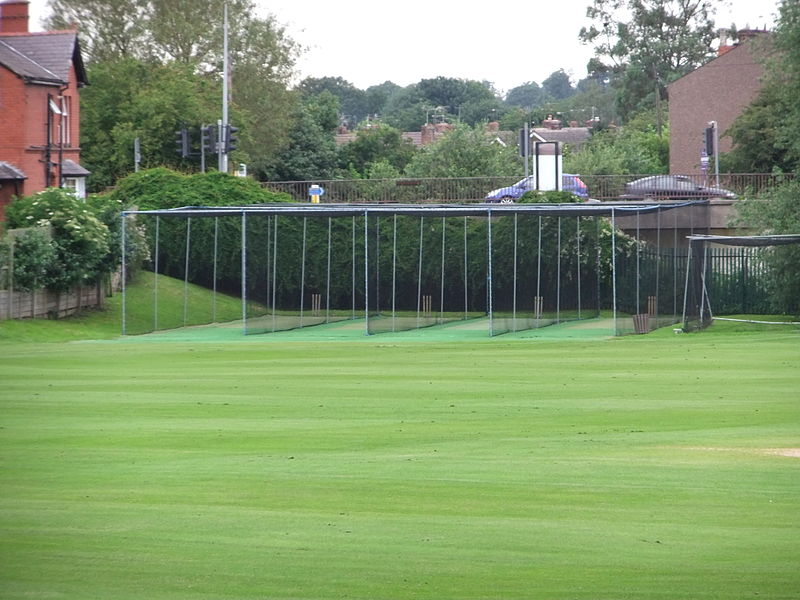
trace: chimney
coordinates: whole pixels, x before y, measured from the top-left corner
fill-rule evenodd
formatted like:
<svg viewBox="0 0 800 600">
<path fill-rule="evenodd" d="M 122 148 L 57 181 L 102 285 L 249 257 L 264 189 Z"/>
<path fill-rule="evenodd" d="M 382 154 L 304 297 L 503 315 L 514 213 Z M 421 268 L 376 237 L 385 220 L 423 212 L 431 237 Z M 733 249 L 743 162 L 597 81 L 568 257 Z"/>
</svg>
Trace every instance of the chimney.
<svg viewBox="0 0 800 600">
<path fill-rule="evenodd" d="M 432 124 L 427 123 L 421 127 L 421 139 L 420 144 L 423 146 L 430 144 L 434 141 L 436 127 Z"/>
<path fill-rule="evenodd" d="M 0 0 L 0 34 L 13 33 L 29 33 L 29 15 L 28 8 L 29 4 L 28 0 Z"/>
</svg>

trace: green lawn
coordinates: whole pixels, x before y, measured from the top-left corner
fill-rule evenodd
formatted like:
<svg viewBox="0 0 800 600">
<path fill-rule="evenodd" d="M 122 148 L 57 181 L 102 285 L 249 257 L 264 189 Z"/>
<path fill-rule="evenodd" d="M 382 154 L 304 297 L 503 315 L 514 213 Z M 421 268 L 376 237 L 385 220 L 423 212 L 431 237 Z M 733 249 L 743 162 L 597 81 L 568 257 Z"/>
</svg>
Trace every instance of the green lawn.
<svg viewBox="0 0 800 600">
<path fill-rule="evenodd" d="M 0 339 L 0 597 L 99 599 L 527 599 L 795 599 L 800 597 L 800 457 L 790 456 L 800 448 L 800 335 L 790 330 L 754 330 L 740 324 L 720 324 L 701 334 L 674 335 L 670 328 L 645 336 L 592 340 L 508 339 L 433 342 L 387 335 L 353 341 L 264 336 L 224 342 L 122 340 L 30 343 Z"/>
</svg>

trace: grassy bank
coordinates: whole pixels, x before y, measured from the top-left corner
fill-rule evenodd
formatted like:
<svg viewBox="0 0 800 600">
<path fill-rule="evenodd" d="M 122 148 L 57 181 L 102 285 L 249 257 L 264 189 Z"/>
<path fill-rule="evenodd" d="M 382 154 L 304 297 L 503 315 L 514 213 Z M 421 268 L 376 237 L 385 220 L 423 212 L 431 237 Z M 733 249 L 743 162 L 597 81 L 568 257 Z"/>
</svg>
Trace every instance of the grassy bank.
<svg viewBox="0 0 800 600">
<path fill-rule="evenodd" d="M 89 340 L 112 339 L 121 336 L 123 300 L 122 293 L 117 293 L 106 300 L 106 305 L 102 310 L 88 309 L 79 314 L 57 320 L 35 319 L 0 321 L 0 342 L 62 342 L 78 340 Z M 184 281 L 164 276 L 141 272 L 126 290 L 126 315 L 129 330 L 134 332 L 147 331 L 153 324 L 154 287 L 158 285 L 159 316 L 162 326 L 179 327 L 183 322 L 184 300 Z M 188 325 L 210 321 L 213 294 L 206 288 L 190 284 L 186 288 L 189 305 L 203 308 L 202 314 L 197 311 L 189 314 Z M 216 297 L 216 311 L 219 322 L 242 318 L 241 299 L 218 293 Z"/>
</svg>

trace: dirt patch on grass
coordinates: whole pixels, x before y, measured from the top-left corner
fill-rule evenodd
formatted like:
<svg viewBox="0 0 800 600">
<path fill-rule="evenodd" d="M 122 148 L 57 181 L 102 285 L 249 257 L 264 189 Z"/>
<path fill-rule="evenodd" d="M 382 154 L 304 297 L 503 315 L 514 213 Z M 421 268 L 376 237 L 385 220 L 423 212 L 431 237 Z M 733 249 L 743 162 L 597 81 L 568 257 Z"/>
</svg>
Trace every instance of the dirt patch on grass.
<svg viewBox="0 0 800 600">
<path fill-rule="evenodd" d="M 800 458 L 800 448 L 746 448 L 724 447 L 687 447 L 686 450 L 709 452 L 729 452 L 734 453 L 763 454 L 781 456 L 795 458 Z"/>
<path fill-rule="evenodd" d="M 779 448 L 775 449 L 766 449 L 764 453 L 770 454 L 788 457 L 796 458 L 800 458 L 800 448 Z"/>
</svg>

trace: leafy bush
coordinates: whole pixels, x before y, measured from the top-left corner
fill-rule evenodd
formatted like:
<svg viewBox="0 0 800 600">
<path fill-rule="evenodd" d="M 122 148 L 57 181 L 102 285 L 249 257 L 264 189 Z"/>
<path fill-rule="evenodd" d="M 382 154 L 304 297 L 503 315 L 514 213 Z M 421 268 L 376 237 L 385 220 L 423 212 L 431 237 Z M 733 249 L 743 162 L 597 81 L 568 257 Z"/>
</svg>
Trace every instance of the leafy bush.
<svg viewBox="0 0 800 600">
<path fill-rule="evenodd" d="M 56 257 L 54 248 L 51 244 L 50 237 L 44 228 L 30 228 L 15 239 L 14 245 L 13 280 L 15 289 L 27 292 L 38 290 L 46 286 L 48 274 L 53 270 Z"/>
<path fill-rule="evenodd" d="M 36 194 L 15 200 L 5 211 L 9 228 L 52 227 L 52 238 L 49 243 L 54 254 L 43 279 L 38 276 L 38 265 L 29 275 L 37 274 L 29 284 L 56 290 L 66 290 L 70 287 L 97 282 L 107 270 L 107 259 L 109 252 L 109 229 L 94 213 L 89 206 L 81 201 L 68 191 L 56 188 L 49 188 Z M 21 249 L 15 251 L 15 262 L 30 260 L 32 264 L 40 265 L 43 257 L 40 243 L 28 240 Z M 28 250 L 37 256 L 25 257 Z"/>
<path fill-rule="evenodd" d="M 741 223 L 764 234 L 797 234 L 800 230 L 800 211 L 798 207 L 800 195 L 800 181 L 796 180 L 770 190 L 764 197 L 753 199 L 744 199 L 736 204 Z M 800 314 L 800 245 L 775 247 L 764 257 L 770 269 L 767 287 L 769 292 L 773 311 L 779 314 Z"/>
<path fill-rule="evenodd" d="M 241 241 L 241 224 L 239 218 L 222 218 L 216 224 L 214 219 L 193 219 L 190 225 L 185 218 L 159 219 L 158 252 L 156 257 L 156 219 L 143 217 L 131 217 L 126 226 L 126 249 L 128 273 L 132 274 L 144 262 L 151 261 L 150 268 L 156 269 L 155 259 L 160 273 L 182 277 L 186 260 L 186 231 L 190 227 L 190 281 L 211 287 L 212 283 L 214 230 L 218 224 L 218 262 L 219 282 L 222 288 L 237 291 L 239 286 L 239 248 Z M 165 168 L 156 168 L 135 173 L 119 181 L 117 187 L 103 198 L 104 204 L 117 210 L 154 210 L 193 206 L 243 206 L 292 201 L 288 194 L 266 190 L 256 181 L 215 171 L 205 173 L 185 174 Z M 117 246 L 119 257 L 119 219 L 118 224 L 111 227 L 113 243 Z M 247 227 L 255 231 L 266 226 L 265 222 L 258 221 Z"/>
</svg>

